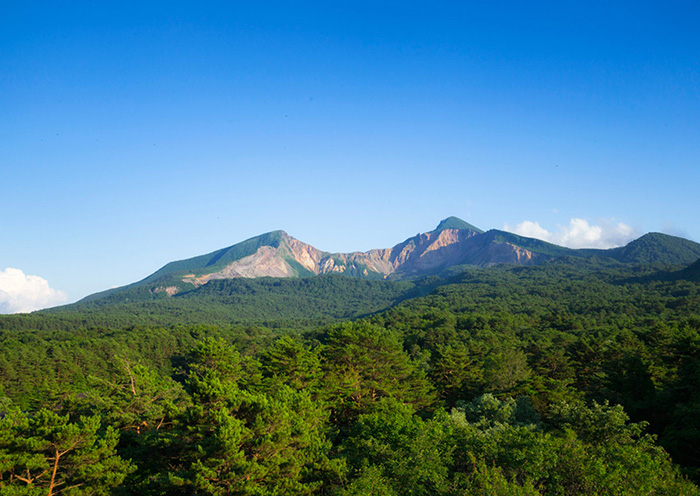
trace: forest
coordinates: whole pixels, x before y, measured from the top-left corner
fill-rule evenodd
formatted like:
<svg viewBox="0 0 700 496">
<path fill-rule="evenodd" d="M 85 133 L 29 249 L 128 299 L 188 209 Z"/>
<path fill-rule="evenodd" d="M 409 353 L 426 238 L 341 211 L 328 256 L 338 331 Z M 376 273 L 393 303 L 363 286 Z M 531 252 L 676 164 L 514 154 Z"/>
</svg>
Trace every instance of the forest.
<svg viewBox="0 0 700 496">
<path fill-rule="evenodd" d="M 0 319 L 0 495 L 659 495 L 700 495 L 700 281 L 697 263 L 687 268 L 663 264 L 623 264 L 610 259 L 563 259 L 535 267 L 502 266 L 485 269 L 462 267 L 447 274 L 411 282 L 359 281 L 337 276 L 290 280 L 217 281 L 181 297 L 82 305 Z"/>
</svg>

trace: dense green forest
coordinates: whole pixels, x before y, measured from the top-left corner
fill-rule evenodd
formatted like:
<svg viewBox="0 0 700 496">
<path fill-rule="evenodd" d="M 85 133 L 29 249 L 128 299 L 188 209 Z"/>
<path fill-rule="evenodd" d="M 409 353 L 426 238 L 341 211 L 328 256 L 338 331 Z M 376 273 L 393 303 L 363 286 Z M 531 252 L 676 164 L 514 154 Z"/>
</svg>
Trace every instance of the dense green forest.
<svg viewBox="0 0 700 496">
<path fill-rule="evenodd" d="M 0 494 L 423 495 L 700 495 L 700 286 L 696 266 L 636 265 L 609 259 L 571 257 L 537 267 L 465 268 L 415 282 L 358 281 L 337 276 L 298 280 L 212 281 L 191 294 L 133 302 L 123 300 L 100 306 L 96 302 L 48 312 L 0 317 Z"/>
<path fill-rule="evenodd" d="M 297 329 L 365 316 L 390 307 L 403 300 L 428 293 L 440 279 L 414 282 L 404 281 L 365 280 L 335 275 L 324 275 L 316 277 L 283 279 L 271 278 L 214 280 L 202 286 L 170 297 L 165 292 L 153 292 L 149 287 L 137 287 L 104 296 L 97 300 L 89 300 L 35 314 L 9 316 L 0 328 L 25 328 L 72 329 L 76 327 L 126 327 L 136 325 L 172 326 L 182 324 L 230 325 L 242 323 L 270 327 L 291 326 Z"/>
</svg>

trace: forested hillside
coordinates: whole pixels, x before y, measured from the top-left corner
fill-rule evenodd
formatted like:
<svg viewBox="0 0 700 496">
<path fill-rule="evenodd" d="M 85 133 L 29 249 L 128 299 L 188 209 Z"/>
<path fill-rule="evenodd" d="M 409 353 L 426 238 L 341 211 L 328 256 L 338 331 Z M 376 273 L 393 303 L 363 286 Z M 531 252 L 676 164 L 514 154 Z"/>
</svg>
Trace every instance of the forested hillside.
<svg viewBox="0 0 700 496">
<path fill-rule="evenodd" d="M 353 280 L 336 277 L 291 280 L 213 281 L 188 295 L 153 301 L 152 314 L 121 300 L 112 307 L 0 317 L 0 376 L 4 416 L 0 422 L 0 494 L 154 494 L 503 495 L 619 494 L 699 495 L 700 401 L 700 284 L 694 276 L 696 267 L 626 265 L 610 259 L 572 258 L 534 267 L 470 268 L 447 277 L 400 284 Z M 201 306 L 196 321 L 178 322 L 177 306 L 162 306 L 163 301 Z M 220 305 L 247 317 L 237 324 L 213 311 Z M 207 298 L 217 299 L 207 325 Z M 254 319 L 255 298 L 265 318 Z"/>
<path fill-rule="evenodd" d="M 364 316 L 390 307 L 404 299 L 426 294 L 441 279 L 430 279 L 412 282 L 384 281 L 373 281 L 333 275 L 322 275 L 312 278 L 270 278 L 213 280 L 202 286 L 170 297 L 163 293 L 155 293 L 144 287 L 137 287 L 101 298 L 56 308 L 38 314 L 11 316 L 0 322 L 0 328 L 16 327 L 25 328 L 44 324 L 51 320 L 53 328 L 71 329 L 75 326 L 108 326 L 152 325 L 167 326 L 185 324 L 229 325 L 245 323 L 275 327 L 282 326 L 304 327 Z"/>
</svg>

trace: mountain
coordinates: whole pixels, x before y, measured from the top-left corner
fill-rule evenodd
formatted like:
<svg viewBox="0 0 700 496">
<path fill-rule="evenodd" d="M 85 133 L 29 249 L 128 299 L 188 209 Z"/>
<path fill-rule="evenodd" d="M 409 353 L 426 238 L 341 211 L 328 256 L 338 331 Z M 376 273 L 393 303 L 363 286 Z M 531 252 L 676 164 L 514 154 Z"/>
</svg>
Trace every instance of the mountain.
<svg viewBox="0 0 700 496">
<path fill-rule="evenodd" d="M 648 233 L 625 246 L 608 250 L 609 256 L 623 263 L 634 263 L 645 264 L 658 263 L 682 265 L 688 265 L 700 258 L 700 244 L 682 238 L 659 233 Z"/>
<path fill-rule="evenodd" d="M 89 296 L 81 301 L 90 301 L 108 296 L 115 293 L 140 287 L 150 287 L 151 293 L 165 293 L 170 296 L 197 288 L 211 281 L 225 279 L 272 277 L 278 278 L 305 277 L 328 274 L 338 274 L 365 279 L 407 279 L 433 273 L 448 266 L 463 262 L 467 258 L 464 242 L 470 238 L 480 235 L 483 231 L 455 217 L 446 219 L 433 231 L 417 235 L 388 249 L 375 249 L 367 252 L 333 253 L 322 251 L 295 238 L 283 231 L 273 231 L 211 253 L 188 259 L 169 263 L 143 280 L 124 287 L 109 290 Z"/>
<path fill-rule="evenodd" d="M 484 232 L 480 229 L 456 217 L 452 216 L 441 221 L 437 227 L 433 232 L 441 231 L 447 229 L 464 229 L 474 231 L 480 234 Z"/>
<path fill-rule="evenodd" d="M 354 278 L 391 281 L 412 280 L 431 275 L 439 275 L 451 269 L 465 266 L 488 267 L 501 264 L 538 265 L 550 260 L 571 257 L 575 259 L 601 258 L 624 264 L 649 264 L 654 263 L 687 265 L 700 258 L 700 244 L 684 239 L 657 233 L 647 234 L 623 247 L 605 250 L 588 249 L 576 250 L 498 230 L 484 231 L 456 217 L 450 217 L 440 222 L 436 229 L 412 237 L 390 248 L 370 250 L 366 252 L 332 253 L 320 250 L 293 237 L 281 230 L 260 235 L 223 249 L 201 256 L 169 263 L 146 278 L 130 285 L 94 294 L 80 301 L 85 302 L 103 299 L 113 295 L 122 295 L 121 299 L 151 299 L 185 294 L 213 281 L 237 279 L 276 278 L 303 278 L 329 274 L 339 274 Z"/>
</svg>

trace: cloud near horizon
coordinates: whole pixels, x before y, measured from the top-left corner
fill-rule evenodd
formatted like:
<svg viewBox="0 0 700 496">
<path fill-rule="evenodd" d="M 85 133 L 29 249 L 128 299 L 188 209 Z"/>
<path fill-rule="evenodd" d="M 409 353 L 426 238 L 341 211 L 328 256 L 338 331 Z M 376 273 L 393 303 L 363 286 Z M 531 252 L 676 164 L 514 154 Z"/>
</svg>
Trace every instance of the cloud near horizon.
<svg viewBox="0 0 700 496">
<path fill-rule="evenodd" d="M 25 275 L 22 270 L 14 268 L 7 268 L 0 272 L 0 314 L 25 313 L 65 303 L 67 296 L 62 292 L 51 288 L 47 280 L 35 275 Z"/>
<path fill-rule="evenodd" d="M 503 229 L 516 234 L 539 239 L 562 246 L 573 248 L 591 248 L 606 249 L 625 245 L 638 236 L 637 231 L 628 225 L 621 222 L 615 223 L 611 221 L 600 221 L 600 225 L 591 225 L 586 219 L 572 218 L 568 226 L 558 226 L 558 232 L 551 232 L 541 226 L 538 222 L 524 221 L 514 226 L 505 224 Z"/>
</svg>

